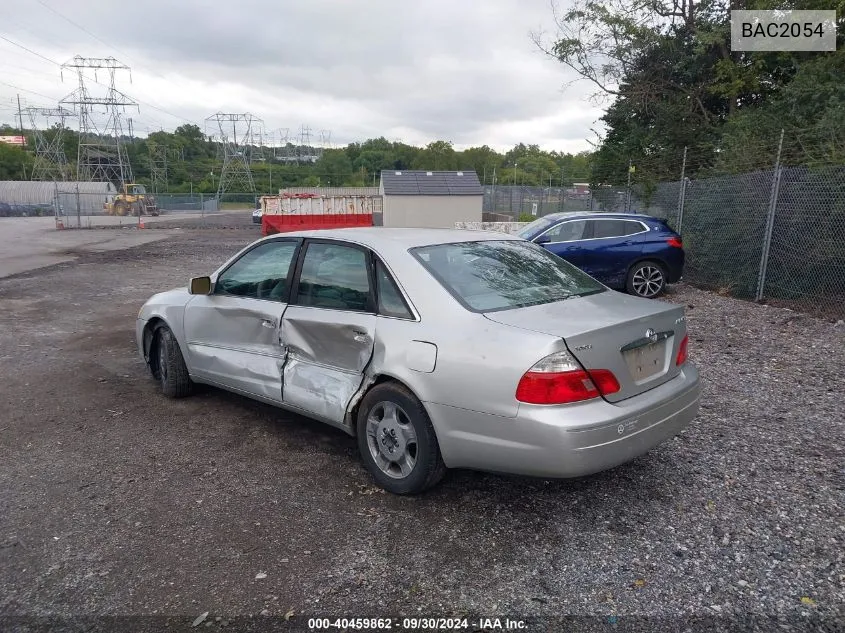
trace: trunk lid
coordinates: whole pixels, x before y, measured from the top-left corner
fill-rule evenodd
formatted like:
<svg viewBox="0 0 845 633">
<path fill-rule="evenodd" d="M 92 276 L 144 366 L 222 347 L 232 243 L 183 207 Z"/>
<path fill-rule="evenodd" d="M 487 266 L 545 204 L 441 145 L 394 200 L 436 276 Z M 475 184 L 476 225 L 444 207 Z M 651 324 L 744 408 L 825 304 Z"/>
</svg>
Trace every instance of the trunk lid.
<svg viewBox="0 0 845 633">
<path fill-rule="evenodd" d="M 605 292 L 541 305 L 488 313 L 484 317 L 502 324 L 561 337 L 574 357 L 587 369 L 606 369 L 612 371 L 620 386 L 620 391 L 604 397 L 609 402 L 617 402 L 642 393 L 669 381 L 681 372 L 675 363 L 680 344 L 687 332 L 683 307 L 656 300 L 643 299 L 612 291 Z"/>
</svg>

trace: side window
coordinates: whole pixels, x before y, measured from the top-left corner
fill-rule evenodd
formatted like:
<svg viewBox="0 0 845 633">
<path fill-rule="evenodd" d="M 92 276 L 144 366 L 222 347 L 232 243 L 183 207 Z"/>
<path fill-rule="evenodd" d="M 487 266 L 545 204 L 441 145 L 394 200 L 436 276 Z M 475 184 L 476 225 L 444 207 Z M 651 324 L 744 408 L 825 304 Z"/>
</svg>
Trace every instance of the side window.
<svg viewBox="0 0 845 633">
<path fill-rule="evenodd" d="M 643 231 L 642 227 L 639 223 L 625 220 L 594 220 L 593 238 L 607 238 L 620 237 Z"/>
<path fill-rule="evenodd" d="M 286 300 L 288 289 L 287 278 L 299 242 L 289 241 L 270 241 L 247 252 L 219 276 L 215 286 L 215 293 L 275 301 Z"/>
<path fill-rule="evenodd" d="M 377 261 L 376 266 L 376 278 L 378 297 L 378 312 L 382 315 L 403 318 L 412 319 L 413 317 L 400 292 L 395 282 L 381 261 Z"/>
<path fill-rule="evenodd" d="M 367 311 L 369 307 L 370 287 L 366 252 L 358 248 L 338 244 L 320 243 L 310 243 L 303 260 L 296 301 L 298 305 L 357 311 Z"/>
<path fill-rule="evenodd" d="M 643 225 L 639 222 L 633 221 L 625 221 L 625 230 L 624 235 L 631 235 L 643 232 L 645 229 Z"/>
<path fill-rule="evenodd" d="M 550 238 L 552 242 L 564 242 L 584 239 L 587 226 L 586 220 L 570 220 L 562 223 L 550 230 L 547 234 Z"/>
</svg>

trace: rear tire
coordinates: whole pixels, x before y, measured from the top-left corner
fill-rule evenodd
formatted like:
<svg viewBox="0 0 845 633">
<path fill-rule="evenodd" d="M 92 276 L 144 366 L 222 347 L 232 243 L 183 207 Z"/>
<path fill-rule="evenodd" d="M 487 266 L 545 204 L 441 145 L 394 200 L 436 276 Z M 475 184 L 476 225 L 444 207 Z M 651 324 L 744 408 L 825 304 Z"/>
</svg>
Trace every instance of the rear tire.
<svg viewBox="0 0 845 633">
<path fill-rule="evenodd" d="M 666 285 L 666 270 L 660 263 L 653 261 L 642 261 L 634 265 L 628 273 L 626 284 L 626 289 L 629 294 L 649 299 L 658 297 L 664 292 Z"/>
<path fill-rule="evenodd" d="M 165 326 L 161 326 L 156 333 L 156 354 L 153 360 L 154 366 L 154 375 L 158 380 L 164 395 L 173 398 L 181 398 L 190 395 L 193 390 L 193 384 L 191 380 L 177 341 L 171 330 Z"/>
<path fill-rule="evenodd" d="M 399 384 L 389 382 L 377 385 L 366 394 L 359 407 L 357 417 L 357 438 L 362 461 L 379 486 L 391 493 L 399 495 L 411 495 L 418 494 L 436 485 L 444 476 L 446 468 L 443 462 L 435 432 L 426 410 L 412 393 Z"/>
</svg>

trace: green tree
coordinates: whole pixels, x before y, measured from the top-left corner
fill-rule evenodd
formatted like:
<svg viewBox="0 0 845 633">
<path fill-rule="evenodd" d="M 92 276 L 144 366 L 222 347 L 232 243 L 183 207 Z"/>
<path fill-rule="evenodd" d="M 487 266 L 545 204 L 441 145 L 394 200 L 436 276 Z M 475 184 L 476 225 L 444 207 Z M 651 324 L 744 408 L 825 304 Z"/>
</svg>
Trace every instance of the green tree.
<svg viewBox="0 0 845 633">
<path fill-rule="evenodd" d="M 347 185 L 352 178 L 352 162 L 343 149 L 326 149 L 315 165 L 315 170 L 325 182 L 329 182 L 334 186 Z"/>
<path fill-rule="evenodd" d="M 31 154 L 20 147 L 0 142 L 0 180 L 27 180 L 31 175 L 32 171 L 33 159 Z"/>
</svg>

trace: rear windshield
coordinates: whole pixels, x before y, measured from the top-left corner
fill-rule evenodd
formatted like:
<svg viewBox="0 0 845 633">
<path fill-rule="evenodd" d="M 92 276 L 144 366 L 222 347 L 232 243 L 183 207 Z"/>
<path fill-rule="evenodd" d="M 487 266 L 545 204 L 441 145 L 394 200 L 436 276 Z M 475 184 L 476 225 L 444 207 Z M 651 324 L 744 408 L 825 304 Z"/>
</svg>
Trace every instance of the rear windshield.
<svg viewBox="0 0 845 633">
<path fill-rule="evenodd" d="M 598 293 L 607 290 L 600 283 L 567 262 L 532 243 L 519 240 L 493 240 L 434 245 L 414 248 L 410 251 L 434 277 L 467 309 L 477 312 L 497 311 L 555 302 L 572 297 Z"/>
</svg>

